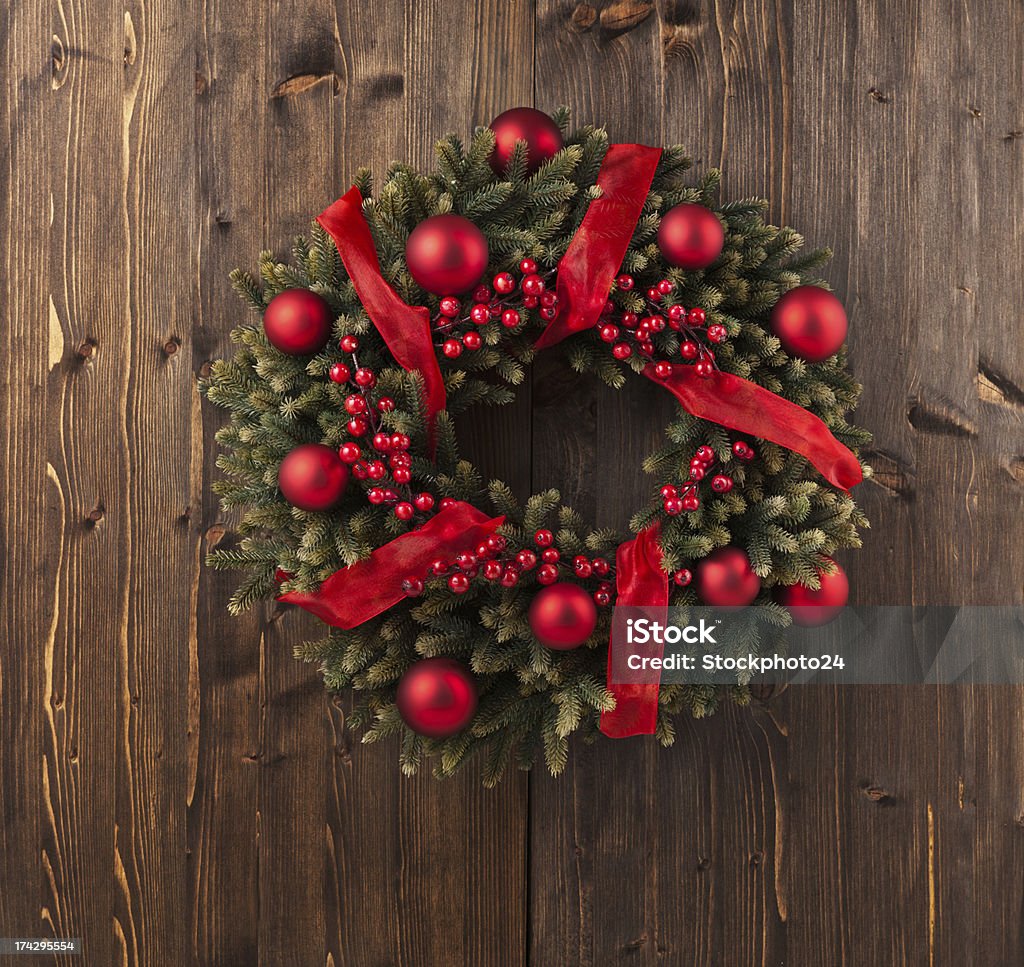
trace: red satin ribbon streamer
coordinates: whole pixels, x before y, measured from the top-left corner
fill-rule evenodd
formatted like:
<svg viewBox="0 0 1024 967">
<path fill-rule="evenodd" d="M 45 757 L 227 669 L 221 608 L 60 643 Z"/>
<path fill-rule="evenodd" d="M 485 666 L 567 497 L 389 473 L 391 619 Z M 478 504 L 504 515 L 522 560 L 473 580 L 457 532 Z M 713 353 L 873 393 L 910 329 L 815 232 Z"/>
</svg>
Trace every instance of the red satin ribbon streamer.
<svg viewBox="0 0 1024 967">
<path fill-rule="evenodd" d="M 807 458 L 830 483 L 846 491 L 862 481 L 862 470 L 854 454 L 837 440 L 822 421 L 805 409 L 745 379 L 717 370 L 708 378 L 697 377 L 694 366 L 682 364 L 672 366 L 672 375 L 665 381 L 657 378 L 652 362 L 643 371 L 645 376 L 669 390 L 689 413 L 731 429 L 776 443 Z"/>
<path fill-rule="evenodd" d="M 330 625 L 347 629 L 352 629 L 391 608 L 407 597 L 400 586 L 405 578 L 424 576 L 430 564 L 439 557 L 450 561 L 460 552 L 473 550 L 503 523 L 504 517 L 491 518 L 467 503 L 455 502 L 432 518 L 422 527 L 402 535 L 373 551 L 370 556 L 329 576 L 316 592 L 290 592 L 280 595 L 278 600 L 300 606 Z"/>
<path fill-rule="evenodd" d="M 614 279 L 621 265 L 653 180 L 662 151 L 658 148 L 635 144 L 611 144 L 605 156 L 597 180 L 603 196 L 591 202 L 579 228 L 558 265 L 557 279 L 558 311 L 535 345 L 537 350 L 549 347 L 575 333 L 595 326 L 606 301 Z"/>
<path fill-rule="evenodd" d="M 446 406 L 445 388 L 432 339 L 430 313 L 425 307 L 407 305 L 382 276 L 373 238 L 362 210 L 362 196 L 355 186 L 318 216 L 317 220 L 335 242 L 342 260 L 364 308 L 397 362 L 407 371 L 419 370 L 424 381 L 428 419 L 432 425 L 434 416 Z"/>
<path fill-rule="evenodd" d="M 661 567 L 662 552 L 659 544 L 660 524 L 656 522 L 639 533 L 636 538 L 619 546 L 616 559 L 617 606 L 641 606 L 667 608 L 669 597 L 668 577 Z M 653 734 L 656 730 L 659 684 L 613 684 L 612 679 L 612 649 L 609 643 L 607 674 L 607 686 L 616 698 L 616 707 L 611 711 L 601 712 L 600 729 L 607 737 L 618 738 L 641 734 Z"/>
</svg>

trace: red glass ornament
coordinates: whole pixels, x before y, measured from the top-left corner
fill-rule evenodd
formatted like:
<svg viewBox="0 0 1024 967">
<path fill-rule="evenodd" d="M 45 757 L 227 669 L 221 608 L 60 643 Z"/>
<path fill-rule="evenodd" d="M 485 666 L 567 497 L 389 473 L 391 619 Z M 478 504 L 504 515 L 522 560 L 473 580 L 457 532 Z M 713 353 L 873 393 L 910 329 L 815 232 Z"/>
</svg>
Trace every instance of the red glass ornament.
<svg viewBox="0 0 1024 967">
<path fill-rule="evenodd" d="M 491 122 L 490 127 L 495 135 L 495 148 L 489 159 L 492 168 L 498 176 L 504 175 L 518 141 L 526 141 L 527 149 L 526 169 L 528 173 L 533 173 L 562 149 L 564 143 L 561 131 L 556 123 L 544 112 L 528 107 L 520 107 L 505 111 Z"/>
<path fill-rule="evenodd" d="M 839 350 L 846 338 L 848 329 L 847 315 L 841 302 L 831 293 L 817 286 L 807 285 L 792 289 L 780 298 L 772 310 L 770 321 L 771 330 L 779 339 L 787 353 L 813 363 L 822 361 Z"/>
<path fill-rule="evenodd" d="M 270 343 L 281 352 L 291 355 L 306 355 L 315 353 L 323 349 L 330 337 L 333 314 L 328 304 L 321 296 L 307 289 L 295 288 L 282 291 L 271 300 L 264 312 L 263 320 L 264 330 Z"/>
<path fill-rule="evenodd" d="M 284 498 L 294 506 L 307 511 L 325 511 L 335 508 L 344 495 L 349 476 L 349 468 L 341 459 L 335 449 L 321 444 L 303 444 L 290 451 L 279 466 L 278 484 Z"/>
<path fill-rule="evenodd" d="M 673 207 L 662 217 L 657 238 L 658 247 L 669 264 L 691 271 L 705 268 L 712 264 L 721 252 L 724 244 L 724 229 L 718 217 L 709 209 L 700 204 L 685 203 Z"/>
<path fill-rule="evenodd" d="M 593 632 L 597 621 L 596 607 L 592 597 L 579 585 L 567 582 L 559 582 L 546 587 L 536 595 L 529 611 L 529 621 L 531 629 L 540 642 L 547 647 L 556 650 L 569 650 L 580 646 Z"/>
<path fill-rule="evenodd" d="M 819 573 L 820 587 L 817 591 L 798 584 L 778 588 L 775 595 L 779 602 L 791 610 L 794 625 L 805 627 L 814 627 L 829 623 L 840 613 L 847 603 L 849 594 L 849 582 L 846 574 L 836 562 L 832 561 L 836 569 L 831 573 Z"/>
<path fill-rule="evenodd" d="M 460 294 L 472 288 L 485 272 L 489 256 L 487 241 L 480 229 L 464 217 L 450 213 L 430 217 L 417 225 L 408 238 L 406 246 L 406 259 L 410 272 L 417 284 L 429 292 L 439 295 Z"/>
<path fill-rule="evenodd" d="M 469 724 L 477 708 L 478 694 L 475 678 L 465 666 L 453 659 L 438 657 L 417 661 L 403 674 L 398 687 L 396 701 L 400 715 L 408 727 L 418 734 L 432 738 L 444 738 L 456 734 Z"/>
<path fill-rule="evenodd" d="M 697 564 L 696 573 L 698 594 L 705 605 L 731 607 L 750 605 L 760 592 L 761 581 L 753 571 L 747 554 L 739 547 L 731 545 L 716 549 Z"/>
</svg>

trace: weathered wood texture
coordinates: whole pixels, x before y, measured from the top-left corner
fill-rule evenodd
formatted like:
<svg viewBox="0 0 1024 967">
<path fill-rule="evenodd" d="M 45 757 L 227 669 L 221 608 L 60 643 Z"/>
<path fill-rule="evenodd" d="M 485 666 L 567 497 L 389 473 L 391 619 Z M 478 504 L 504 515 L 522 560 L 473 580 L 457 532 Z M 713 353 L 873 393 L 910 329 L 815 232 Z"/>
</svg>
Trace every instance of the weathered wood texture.
<svg viewBox="0 0 1024 967">
<path fill-rule="evenodd" d="M 0 936 L 83 936 L 87 965 L 608 965 L 1020 965 L 1024 958 L 1024 690 L 1004 689 L 792 689 L 756 707 L 681 726 L 671 751 L 642 740 L 575 747 L 565 776 L 518 775 L 488 793 L 473 769 L 452 783 L 400 779 L 393 747 L 353 747 L 344 708 L 289 651 L 312 627 L 304 615 L 267 610 L 237 621 L 223 610 L 233 580 L 200 565 L 233 524 L 210 496 L 219 412 L 199 401 L 195 378 L 222 352 L 240 310 L 225 281 L 228 269 L 288 240 L 367 163 L 380 172 L 392 157 L 428 164 L 434 138 L 520 103 L 571 104 L 580 120 L 605 122 L 614 138 L 688 143 L 699 166 L 723 166 L 727 196 L 769 195 L 773 213 L 837 252 L 828 274 L 850 308 L 852 361 L 867 387 L 859 419 L 874 431 L 876 478 L 858 493 L 875 523 L 862 552 L 845 558 L 860 603 L 1021 602 L 1024 462 L 1024 221 L 1024 9 L 1013 1 L 865 4 L 651 2 L 579 3 L 257 0 L 17 0 L 0 18 L 4 374 L 0 396 L 0 530 L 5 550 L 0 619 Z M 555 355 L 542 359 L 517 404 L 462 429 L 477 462 L 523 491 L 553 485 L 603 524 L 623 525 L 647 484 L 636 471 L 669 411 L 652 386 L 616 395 L 568 373 Z"/>
</svg>

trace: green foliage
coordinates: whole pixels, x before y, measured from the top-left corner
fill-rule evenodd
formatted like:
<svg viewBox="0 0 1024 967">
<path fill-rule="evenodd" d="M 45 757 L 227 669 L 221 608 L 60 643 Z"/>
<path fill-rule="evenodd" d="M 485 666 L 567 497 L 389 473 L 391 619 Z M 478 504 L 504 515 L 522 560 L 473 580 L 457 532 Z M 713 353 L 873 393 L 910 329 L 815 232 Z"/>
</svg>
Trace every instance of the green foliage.
<svg viewBox="0 0 1024 967">
<path fill-rule="evenodd" d="M 228 605 L 234 613 L 278 592 L 280 569 L 285 590 L 314 590 L 332 572 L 358 561 L 408 528 L 386 507 L 367 504 L 363 486 L 352 480 L 340 509 L 331 513 L 302 512 L 286 503 L 276 487 L 279 462 L 297 443 L 314 441 L 336 446 L 347 439 L 344 391 L 326 378 L 333 362 L 349 362 L 335 342 L 346 333 L 360 336 L 359 364 L 377 372 L 377 391 L 397 401 L 381 428 L 412 438 L 411 490 L 456 497 L 506 518 L 500 530 L 512 547 L 529 545 L 537 528 L 551 528 L 563 554 L 613 557 L 625 535 L 593 528 L 549 490 L 520 503 L 507 485 L 485 478 L 459 455 L 452 415 L 479 405 L 500 405 L 512 400 L 533 356 L 532 344 L 544 323 L 534 310 L 511 332 L 495 318 L 479 329 L 485 348 L 452 361 L 440 355 L 449 407 L 436 421 L 432 460 L 420 375 L 401 370 L 368 320 L 330 237 L 315 222 L 308 237 L 296 239 L 289 262 L 261 252 L 255 274 L 237 269 L 230 278 L 244 303 L 258 315 L 281 289 L 308 286 L 324 296 L 335 312 L 334 341 L 310 359 L 285 356 L 268 344 L 257 316 L 233 329 L 234 356 L 215 363 L 201 386 L 207 398 L 230 411 L 230 423 L 219 432 L 221 479 L 214 485 L 226 509 L 241 511 L 236 534 L 208 557 L 209 566 L 248 572 Z M 353 630 L 330 628 L 322 639 L 297 646 L 296 657 L 319 664 L 328 688 L 354 688 L 359 701 L 349 721 L 370 742 L 400 734 L 400 766 L 409 774 L 431 759 L 437 775 L 451 775 L 474 753 L 482 754 L 484 782 L 494 785 L 509 767 L 530 768 L 539 749 L 552 773 L 565 768 L 572 733 L 595 737 L 600 713 L 614 703 L 604 684 L 609 617 L 605 610 L 591 640 L 575 651 L 554 653 L 539 645 L 526 617 L 536 586 L 534 569 L 513 588 L 476 580 L 467 595 L 453 595 L 443 579 L 428 580 L 424 594 Z M 637 276 L 634 292 L 612 292 L 617 308 L 639 311 L 645 290 L 666 276 L 676 285 L 666 302 L 705 308 L 709 322 L 726 326 L 729 339 L 718 350 L 719 365 L 811 410 L 854 450 L 869 442 L 868 433 L 846 421 L 861 392 L 841 353 L 814 366 L 788 356 L 766 326 L 769 310 L 784 292 L 808 281 L 831 254 L 826 250 L 804 253 L 798 232 L 766 223 L 760 198 L 716 204 L 719 174 L 711 170 L 696 185 L 688 180 L 689 160 L 680 146 L 666 147 L 622 268 Z M 635 532 L 660 518 L 665 570 L 688 566 L 729 542 L 744 547 L 763 583 L 759 624 L 742 641 L 743 647 L 764 648 L 789 615 L 770 600 L 774 585 L 801 582 L 814 588 L 836 550 L 859 546 L 858 530 L 868 523 L 849 495 L 827 485 L 802 457 L 763 441 L 752 441 L 759 459 L 747 464 L 732 456 L 733 433 L 680 410 L 666 429 L 666 443 L 643 463 L 652 480 L 650 501 L 630 521 Z M 367 169 L 356 175 L 383 272 L 402 298 L 437 313 L 439 299 L 417 288 L 403 259 L 407 235 L 423 217 L 447 211 L 463 213 L 479 224 L 491 247 L 490 273 L 512 269 L 526 256 L 553 270 L 599 190 L 595 182 L 610 139 L 602 128 L 570 130 L 567 109 L 554 117 L 566 133 L 566 147 L 531 175 L 521 145 L 499 179 L 488 165 L 494 133 L 478 128 L 467 144 L 451 135 L 436 142 L 437 168 L 427 175 L 394 163 L 376 189 Z M 427 739 L 406 729 L 394 703 L 398 680 L 413 661 L 430 655 L 454 655 L 472 668 L 481 687 L 478 712 L 465 732 L 446 740 Z M 678 203 L 697 201 L 714 209 L 727 227 L 722 257 L 704 271 L 687 272 L 664 265 L 654 241 L 662 213 Z M 668 519 L 661 511 L 658 485 L 685 481 L 694 448 L 710 445 L 736 487 L 721 497 L 704 488 L 700 510 Z M 732 689 L 668 685 L 661 688 L 657 737 L 666 746 L 674 740 L 673 715 L 710 715 L 724 698 L 744 704 L 750 697 L 740 682 Z M 622 389 L 640 362 L 616 362 L 594 332 L 583 332 L 564 343 L 570 366 Z M 653 337 L 660 354 L 678 353 L 678 335 L 667 328 Z M 694 591 L 675 588 L 673 604 L 695 604 Z"/>
</svg>

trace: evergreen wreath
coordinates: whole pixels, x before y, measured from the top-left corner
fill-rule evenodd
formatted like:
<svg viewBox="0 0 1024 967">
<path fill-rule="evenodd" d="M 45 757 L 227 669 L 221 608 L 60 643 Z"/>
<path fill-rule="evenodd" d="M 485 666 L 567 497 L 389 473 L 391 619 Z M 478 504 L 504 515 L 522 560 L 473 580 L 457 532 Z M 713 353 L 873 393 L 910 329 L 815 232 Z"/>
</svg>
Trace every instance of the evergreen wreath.
<svg viewBox="0 0 1024 967">
<path fill-rule="evenodd" d="M 233 287 L 263 320 L 233 329 L 234 358 L 215 362 L 201 390 L 231 415 L 217 435 L 224 478 L 213 484 L 226 511 L 241 511 L 237 542 L 208 555 L 209 566 L 249 572 L 228 605 L 235 614 L 266 597 L 315 595 L 330 577 L 427 522 L 458 501 L 505 516 L 471 548 L 401 577 L 401 601 L 351 628 L 330 626 L 322 638 L 297 645 L 296 657 L 319 664 L 328 689 L 354 688 L 357 700 L 348 724 L 364 728 L 364 743 L 400 733 L 400 768 L 412 774 L 426 757 L 436 757 L 435 774 L 449 776 L 477 751 L 485 755 L 484 782 L 497 783 L 510 761 L 527 770 L 541 747 L 552 774 L 564 768 L 573 731 L 592 740 L 617 701 L 605 678 L 611 606 L 616 600 L 616 550 L 629 536 L 592 527 L 549 489 L 520 504 L 506 484 L 486 478 L 457 452 L 454 417 L 473 406 L 510 403 L 536 352 L 536 339 L 559 311 L 557 269 L 593 202 L 605 193 L 597 182 L 610 145 L 605 129 L 587 126 L 568 133 L 569 111 L 548 116 L 522 108 L 511 133 L 501 120 L 477 129 L 467 145 L 451 134 L 436 143 L 437 169 L 427 175 L 395 162 L 376 193 L 365 168 L 355 179 L 384 280 L 408 306 L 426 306 L 443 379 L 446 408 L 432 415 L 423 372 L 400 366 L 361 301 L 335 241 L 319 223 L 295 242 L 290 262 L 262 252 L 257 275 L 234 271 Z M 778 315 L 784 293 L 826 293 L 813 274 L 831 255 L 826 249 L 801 254 L 803 239 L 794 229 L 765 223 L 766 202 L 752 199 L 717 204 L 718 171 L 687 185 L 688 160 L 681 146 L 662 149 L 618 271 L 595 326 L 569 334 L 564 346 L 570 366 L 621 390 L 632 375 L 663 367 L 733 374 L 813 414 L 854 454 L 871 436 L 846 420 L 862 389 L 847 368 L 845 346 L 820 356 Z M 654 478 L 650 499 L 629 522 L 632 532 L 656 531 L 673 607 L 722 602 L 700 584 L 701 564 L 723 549 L 734 551 L 757 608 L 732 647 L 757 654 L 777 645 L 791 620 L 786 591 L 812 598 L 838 570 L 833 553 L 860 544 L 858 529 L 869 524 L 847 491 L 826 480 L 800 452 L 697 416 L 681 406 L 665 431 L 667 442 L 642 465 Z M 469 296 L 424 291 L 406 261 L 410 235 L 429 218 L 450 212 L 470 220 L 486 239 L 486 285 L 471 287 Z M 655 735 L 666 746 L 673 742 L 675 714 L 708 715 L 724 697 L 746 704 L 749 690 L 736 686 L 662 685 L 657 698 Z M 282 465 L 291 453 L 313 443 L 340 454 L 343 478 L 329 458 L 317 485 L 333 491 L 319 510 L 317 493 L 286 499 Z M 697 269 L 664 236 L 665 217 L 682 206 L 682 212 L 711 212 L 723 231 Z M 400 683 L 435 658 L 444 658 L 442 674 L 417 686 L 454 693 L 462 719 L 444 721 L 401 708 Z M 578 616 L 567 637 L 530 617 L 536 598 L 553 588 L 570 589 L 554 603 Z M 271 342 L 268 305 L 284 294 L 283 332 Z M 471 244 L 461 268 L 478 256 Z"/>
</svg>

